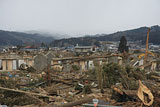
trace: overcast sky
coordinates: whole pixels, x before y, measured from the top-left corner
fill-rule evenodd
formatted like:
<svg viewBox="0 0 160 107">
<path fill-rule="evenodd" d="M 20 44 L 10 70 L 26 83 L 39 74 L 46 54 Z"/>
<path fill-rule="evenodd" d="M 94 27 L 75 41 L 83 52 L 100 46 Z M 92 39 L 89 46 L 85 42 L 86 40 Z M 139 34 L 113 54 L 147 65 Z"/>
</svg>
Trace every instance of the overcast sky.
<svg viewBox="0 0 160 107">
<path fill-rule="evenodd" d="M 81 36 L 86 34 L 109 33 L 124 30 L 131 29 L 139 27 L 144 26 L 160 25 L 160 0 L 0 0 L 0 29 L 5 30 L 19 31 L 38 30 L 48 31 L 52 32 L 68 34 L 72 36 Z"/>
</svg>

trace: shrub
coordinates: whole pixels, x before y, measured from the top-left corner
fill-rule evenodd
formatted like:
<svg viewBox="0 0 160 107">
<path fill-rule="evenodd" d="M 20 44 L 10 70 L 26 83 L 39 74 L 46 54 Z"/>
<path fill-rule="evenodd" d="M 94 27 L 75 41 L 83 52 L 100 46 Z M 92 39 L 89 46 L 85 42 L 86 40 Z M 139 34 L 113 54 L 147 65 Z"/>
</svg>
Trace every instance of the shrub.
<svg viewBox="0 0 160 107">
<path fill-rule="evenodd" d="M 76 71 L 80 70 L 80 67 L 77 65 L 72 65 L 72 69 Z"/>
</svg>

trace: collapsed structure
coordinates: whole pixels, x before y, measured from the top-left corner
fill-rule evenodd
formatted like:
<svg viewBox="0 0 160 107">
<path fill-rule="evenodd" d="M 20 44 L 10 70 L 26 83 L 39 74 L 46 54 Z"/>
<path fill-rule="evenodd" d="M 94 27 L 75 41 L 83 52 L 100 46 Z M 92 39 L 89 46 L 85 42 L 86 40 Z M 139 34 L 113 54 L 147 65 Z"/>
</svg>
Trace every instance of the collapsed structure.
<svg viewBox="0 0 160 107">
<path fill-rule="evenodd" d="M 0 82 L 0 103 L 3 105 L 18 107 L 20 106 L 33 107 L 39 106 L 48 107 L 70 107 L 74 106 L 79 107 L 99 106 L 118 107 L 124 106 L 125 107 L 153 106 L 155 107 L 160 105 L 160 93 L 159 89 L 160 73 L 159 75 L 160 67 L 159 53 L 154 53 L 154 55 L 147 54 L 147 59 L 144 53 L 143 55 L 144 50 L 140 50 L 137 54 L 135 50 L 130 50 L 130 53 L 122 53 L 112 52 L 97 51 L 97 48 L 93 46 L 76 46 L 74 51 L 70 51 L 66 49 L 61 49 L 42 51 L 33 51 L 28 52 L 23 50 L 14 52 L 13 51 L 0 53 L 0 76 L 1 74 Z M 144 93 L 148 95 L 142 94 Z"/>
</svg>

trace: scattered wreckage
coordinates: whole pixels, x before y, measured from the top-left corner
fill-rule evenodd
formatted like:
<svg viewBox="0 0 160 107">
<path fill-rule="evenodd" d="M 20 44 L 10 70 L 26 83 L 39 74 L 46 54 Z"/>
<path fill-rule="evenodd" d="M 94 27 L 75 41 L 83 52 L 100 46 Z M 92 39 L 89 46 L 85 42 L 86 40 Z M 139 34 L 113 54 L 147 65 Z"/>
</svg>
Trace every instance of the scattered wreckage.
<svg viewBox="0 0 160 107">
<path fill-rule="evenodd" d="M 103 79 L 103 86 L 103 93 L 99 86 L 101 84 L 97 76 L 93 71 L 83 72 L 76 71 L 66 72 L 50 72 L 51 84 L 48 84 L 48 76 L 47 72 L 31 72 L 27 71 L 19 72 L 10 72 L 12 73 L 1 72 L 1 76 L 0 80 L 1 84 L 0 89 L 0 96 L 1 104 L 6 105 L 10 107 L 14 106 L 15 107 L 34 107 L 38 106 L 49 107 L 70 107 L 74 106 L 79 107 L 89 107 L 93 106 L 102 107 L 126 107 L 151 106 L 155 107 L 160 105 L 160 93 L 159 88 L 160 84 L 159 83 L 160 77 L 158 73 L 147 73 L 143 75 L 141 71 L 131 71 L 124 75 L 112 75 L 108 74 L 113 77 L 111 79 L 118 78 L 118 81 L 107 83 L 107 77 Z M 117 73 L 119 71 L 110 71 Z M 103 70 L 106 70 L 105 66 Z M 100 72 L 95 71 L 96 73 Z M 107 75 L 107 71 L 105 72 Z M 92 77 L 95 76 L 95 78 Z"/>
</svg>

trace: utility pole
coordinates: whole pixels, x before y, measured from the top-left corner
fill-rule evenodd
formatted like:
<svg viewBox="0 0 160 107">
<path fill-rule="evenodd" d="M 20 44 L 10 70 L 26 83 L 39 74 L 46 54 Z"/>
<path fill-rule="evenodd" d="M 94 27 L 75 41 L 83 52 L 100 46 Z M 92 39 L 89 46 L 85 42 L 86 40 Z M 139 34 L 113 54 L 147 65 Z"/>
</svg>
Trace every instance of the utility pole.
<svg viewBox="0 0 160 107">
<path fill-rule="evenodd" d="M 149 36 L 150 28 L 148 28 L 147 36 L 146 43 L 146 48 L 145 52 L 144 63 L 148 62 L 147 61 L 148 53 L 148 48 L 149 48 L 148 44 L 149 40 Z"/>
<path fill-rule="evenodd" d="M 48 78 L 47 76 L 48 86 L 52 85 L 51 84 L 51 80 L 50 69 L 50 65 L 48 65 L 47 70 Z"/>
<path fill-rule="evenodd" d="M 103 65 L 99 64 L 98 69 L 98 79 L 99 87 L 101 91 L 102 94 L 104 92 L 103 87 L 103 75 L 102 66 Z"/>
</svg>

